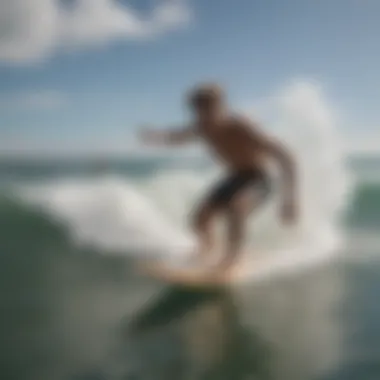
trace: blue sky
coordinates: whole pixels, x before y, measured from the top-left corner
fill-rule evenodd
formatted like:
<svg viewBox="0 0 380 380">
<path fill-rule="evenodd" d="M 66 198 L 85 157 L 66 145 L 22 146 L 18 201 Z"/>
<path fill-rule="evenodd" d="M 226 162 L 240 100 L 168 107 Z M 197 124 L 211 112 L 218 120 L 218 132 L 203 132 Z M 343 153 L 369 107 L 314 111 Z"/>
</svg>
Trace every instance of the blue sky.
<svg viewBox="0 0 380 380">
<path fill-rule="evenodd" d="M 43 144 L 59 141 L 69 144 L 111 136 L 120 139 L 138 125 L 146 122 L 159 125 L 181 123 L 187 116 L 182 103 L 182 95 L 189 86 L 203 80 L 218 80 L 228 88 L 232 104 L 238 106 L 270 95 L 277 88 L 293 78 L 310 78 L 323 84 L 328 96 L 344 116 L 343 134 L 363 136 L 379 135 L 380 68 L 380 2 L 376 0 L 210 0 L 167 1 L 143 0 L 124 1 L 100 0 L 0 0 L 0 23 L 6 27 L 0 29 L 0 137 L 5 141 L 39 141 Z"/>
</svg>

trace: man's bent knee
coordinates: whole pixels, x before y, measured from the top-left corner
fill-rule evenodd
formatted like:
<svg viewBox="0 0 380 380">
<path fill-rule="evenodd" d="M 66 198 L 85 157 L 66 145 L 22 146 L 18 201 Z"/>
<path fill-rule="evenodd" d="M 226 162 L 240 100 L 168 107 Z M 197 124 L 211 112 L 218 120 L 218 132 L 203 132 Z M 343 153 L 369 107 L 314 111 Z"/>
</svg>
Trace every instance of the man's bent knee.
<svg viewBox="0 0 380 380">
<path fill-rule="evenodd" d="M 230 203 L 228 207 L 228 211 L 230 216 L 230 219 L 234 219 L 239 220 L 244 219 L 253 211 L 254 207 L 254 203 L 252 198 L 250 194 L 244 193 L 242 193 L 235 197 L 234 198 Z"/>
<path fill-rule="evenodd" d="M 207 205 L 202 207 L 196 212 L 196 213 L 193 218 L 192 223 L 193 229 L 198 232 L 209 228 L 213 218 L 215 216 L 216 212 L 213 208 Z"/>
</svg>

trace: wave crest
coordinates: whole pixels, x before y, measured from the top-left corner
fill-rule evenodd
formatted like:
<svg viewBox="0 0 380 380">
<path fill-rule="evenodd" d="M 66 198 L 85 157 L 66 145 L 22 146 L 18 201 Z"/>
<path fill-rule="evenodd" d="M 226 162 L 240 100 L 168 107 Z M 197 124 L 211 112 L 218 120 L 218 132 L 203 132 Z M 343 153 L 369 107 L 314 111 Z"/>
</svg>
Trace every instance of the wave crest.
<svg viewBox="0 0 380 380">
<path fill-rule="evenodd" d="M 65 180 L 29 188 L 23 194 L 31 201 L 39 203 L 52 212 L 55 217 L 67 221 L 77 242 L 97 245 L 112 251 L 156 253 L 171 255 L 180 255 L 190 251 L 194 245 L 194 239 L 187 226 L 188 212 L 219 173 L 217 169 L 204 173 L 189 169 L 179 171 L 171 170 L 159 171 L 153 176 L 138 180 L 112 176 L 89 180 Z M 348 200 L 350 184 L 345 168 L 335 121 L 330 108 L 326 103 L 320 88 L 311 83 L 299 82 L 288 87 L 267 102 L 266 110 L 281 139 L 289 145 L 295 154 L 299 167 L 301 215 L 300 221 L 296 227 L 290 229 L 282 226 L 277 214 L 279 196 L 276 189 L 271 200 L 250 222 L 247 245 L 256 249 L 273 253 L 274 260 L 279 263 L 297 262 L 297 257 L 303 260 L 326 257 L 336 250 L 342 238 L 339 227 L 341 213 Z"/>
</svg>

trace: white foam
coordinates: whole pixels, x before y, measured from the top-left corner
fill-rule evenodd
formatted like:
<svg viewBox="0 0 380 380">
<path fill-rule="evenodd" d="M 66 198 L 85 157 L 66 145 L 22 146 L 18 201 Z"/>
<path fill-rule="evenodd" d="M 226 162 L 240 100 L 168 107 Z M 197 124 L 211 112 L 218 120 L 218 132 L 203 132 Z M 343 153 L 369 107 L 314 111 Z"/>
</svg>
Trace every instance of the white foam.
<svg viewBox="0 0 380 380">
<path fill-rule="evenodd" d="M 268 102 L 266 109 L 277 118 L 270 118 L 277 128 L 277 132 L 295 153 L 299 166 L 301 214 L 300 222 L 293 228 L 283 228 L 278 218 L 278 195 L 273 198 L 250 223 L 248 243 L 252 252 L 256 249 L 260 251 L 271 252 L 272 257 L 267 262 L 266 267 L 281 270 L 285 268 L 323 260 L 339 248 L 341 237 L 338 222 L 342 209 L 347 201 L 348 179 L 336 129 L 336 122 L 318 87 L 313 84 L 301 82 L 291 85 Z M 159 172 L 153 177 L 138 181 L 114 177 L 107 177 L 89 180 L 62 181 L 30 188 L 24 194 L 30 200 L 40 204 L 69 225 L 77 242 L 81 244 L 92 244 L 111 251 L 150 253 L 181 257 L 186 256 L 194 247 L 194 239 L 187 225 L 189 211 L 218 174 L 217 170 L 206 173 L 199 173 L 189 170 Z"/>
</svg>

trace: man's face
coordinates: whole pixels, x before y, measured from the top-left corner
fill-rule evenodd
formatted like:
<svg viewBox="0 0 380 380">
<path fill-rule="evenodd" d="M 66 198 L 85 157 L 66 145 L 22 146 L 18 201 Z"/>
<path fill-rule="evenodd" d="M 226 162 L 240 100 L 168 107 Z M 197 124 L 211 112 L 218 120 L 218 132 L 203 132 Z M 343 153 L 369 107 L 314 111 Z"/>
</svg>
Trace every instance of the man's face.
<svg viewBox="0 0 380 380">
<path fill-rule="evenodd" d="M 202 122 L 212 122 L 217 120 L 220 115 L 222 110 L 222 106 L 221 103 L 217 102 L 204 102 L 206 103 L 193 104 L 192 109 L 196 118 Z"/>
</svg>

